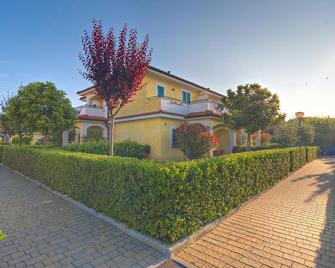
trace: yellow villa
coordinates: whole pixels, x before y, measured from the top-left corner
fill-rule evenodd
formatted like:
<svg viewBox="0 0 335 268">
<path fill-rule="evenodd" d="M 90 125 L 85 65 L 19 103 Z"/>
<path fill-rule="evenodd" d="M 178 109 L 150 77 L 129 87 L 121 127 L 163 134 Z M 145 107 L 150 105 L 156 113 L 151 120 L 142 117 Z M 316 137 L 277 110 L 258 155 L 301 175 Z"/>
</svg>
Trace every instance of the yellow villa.
<svg viewBox="0 0 335 268">
<path fill-rule="evenodd" d="M 142 144 L 149 144 L 151 147 L 150 158 L 157 160 L 183 160 L 185 157 L 183 153 L 176 145 L 174 135 L 174 129 L 185 122 L 189 124 L 196 123 L 201 123 L 218 137 L 219 142 L 216 148 L 210 152 L 212 156 L 231 153 L 234 145 L 239 144 L 240 138 L 240 132 L 236 132 L 225 128 L 222 124 L 221 115 L 225 110 L 220 102 L 223 95 L 219 93 L 154 67 L 150 67 L 143 81 L 143 85 L 133 98 L 133 101 L 124 106 L 116 116 L 115 125 L 114 141 L 119 142 L 129 139 Z M 106 115 L 106 108 L 103 101 L 96 96 L 94 87 L 90 87 L 77 92 L 84 103 L 86 104 L 78 108 L 78 117 L 76 125 L 76 142 L 81 143 L 87 134 L 88 129 L 93 128 L 99 128 L 102 132 L 103 137 L 107 138 Z"/>
</svg>

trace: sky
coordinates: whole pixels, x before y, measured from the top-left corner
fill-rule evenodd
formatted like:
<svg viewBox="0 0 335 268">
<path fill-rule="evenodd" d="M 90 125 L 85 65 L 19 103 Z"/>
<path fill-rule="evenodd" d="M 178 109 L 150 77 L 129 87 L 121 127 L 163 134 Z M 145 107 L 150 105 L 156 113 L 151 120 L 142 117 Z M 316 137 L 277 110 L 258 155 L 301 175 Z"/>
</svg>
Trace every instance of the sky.
<svg viewBox="0 0 335 268">
<path fill-rule="evenodd" d="M 0 95 L 14 94 L 19 86 L 35 81 L 51 81 L 67 93 L 75 107 L 81 104 L 75 92 L 91 85 L 78 72 L 83 68 L 77 56 L 82 48 L 81 37 L 85 29 L 90 32 L 93 18 L 101 19 L 106 29 L 112 26 L 117 33 L 124 23 L 138 30 L 140 41 L 146 34 L 150 34 L 150 46 L 153 50 L 152 65 L 224 94 L 228 88 L 236 89 L 237 85 L 257 82 L 279 96 L 281 101 L 281 110 L 286 113 L 288 118 L 293 118 L 295 111 L 304 111 L 306 116 L 335 116 L 334 102 L 335 98 L 335 1 L 331 0 L 251 0 L 178 0 L 161 1 L 155 0 L 121 0 L 117 1 L 109 0 L 40 0 L 20 1 L 2 1 L 0 8 Z"/>
</svg>

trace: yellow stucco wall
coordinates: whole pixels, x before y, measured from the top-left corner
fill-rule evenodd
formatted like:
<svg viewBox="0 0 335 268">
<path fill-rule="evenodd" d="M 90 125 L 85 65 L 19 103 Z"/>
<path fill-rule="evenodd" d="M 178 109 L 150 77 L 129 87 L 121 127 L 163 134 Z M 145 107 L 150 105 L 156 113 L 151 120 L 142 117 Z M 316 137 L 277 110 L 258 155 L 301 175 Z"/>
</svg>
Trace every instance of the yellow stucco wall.
<svg viewBox="0 0 335 268">
<path fill-rule="evenodd" d="M 162 117 L 160 127 L 161 125 L 161 152 L 162 150 L 161 160 L 184 160 L 184 154 L 180 149 L 176 148 L 172 148 L 171 144 L 172 140 L 171 133 L 173 128 L 175 128 L 179 126 L 186 121 L 182 120 L 178 120 L 174 119 L 163 118 Z"/>
<path fill-rule="evenodd" d="M 201 93 L 201 91 L 191 87 L 185 86 L 181 84 L 170 79 L 165 79 L 162 77 L 149 73 L 145 77 L 142 83 L 142 87 L 136 94 L 133 98 L 133 100 L 123 107 L 118 114 L 117 117 L 121 117 L 124 116 L 150 112 L 159 110 L 161 107 L 161 99 L 157 98 L 157 85 L 161 85 L 165 87 L 165 96 L 178 100 L 181 100 L 181 95 L 183 89 L 191 92 L 192 101 L 196 101 Z"/>
<path fill-rule="evenodd" d="M 191 100 L 193 101 L 197 100 L 202 91 L 193 87 L 189 86 L 187 86 L 183 84 L 171 79 L 158 76 L 152 73 L 148 73 L 145 78 L 144 81 L 147 85 L 147 97 L 149 98 L 157 95 L 157 85 L 161 85 L 165 87 L 165 96 L 179 100 L 183 99 L 182 98 L 182 90 L 185 90 L 191 92 Z"/>
<path fill-rule="evenodd" d="M 150 158 L 157 160 L 180 160 L 184 159 L 183 153 L 178 149 L 172 148 L 170 142 L 171 128 L 179 126 L 183 121 L 179 120 L 160 118 L 151 118 L 153 119 L 148 119 L 124 122 L 119 122 L 115 124 L 115 132 L 114 134 L 115 142 L 120 142 L 129 139 L 138 142 L 142 144 L 149 144 L 151 147 Z"/>
<path fill-rule="evenodd" d="M 92 97 L 91 99 L 90 97 L 89 103 L 90 105 L 94 105 L 102 107 L 103 105 L 103 100 L 101 98 L 97 97 Z"/>
<path fill-rule="evenodd" d="M 150 158 L 161 160 L 161 138 L 160 118 L 152 118 L 154 119 L 136 120 L 137 121 L 120 122 L 116 123 L 115 126 L 114 136 L 115 142 L 120 142 L 129 139 L 133 141 L 137 141 L 138 143 L 145 144 L 149 144 L 151 147 Z"/>
<path fill-rule="evenodd" d="M 123 107 L 122 107 L 116 117 L 120 117 L 150 112 L 157 111 L 161 109 L 161 99 L 157 97 L 157 85 L 161 85 L 165 87 L 165 96 L 175 99 L 177 103 L 181 101 L 182 97 L 182 90 L 185 90 L 191 92 L 191 101 L 197 101 L 200 95 L 204 95 L 207 93 L 190 85 L 187 85 L 167 77 L 164 77 L 151 72 L 148 72 L 146 76 L 144 77 L 141 88 L 132 99 L 132 100 Z M 103 106 L 101 102 L 95 97 L 90 100 L 90 104 L 94 103 L 99 106 Z M 220 97 L 208 94 L 208 98 L 211 100 L 220 101 Z M 92 95 L 92 91 L 85 93 L 81 94 L 81 96 Z"/>
<path fill-rule="evenodd" d="M 142 144 L 148 144 L 152 147 L 150 157 L 157 160 L 184 160 L 184 155 L 179 149 L 171 148 L 171 129 L 177 127 L 185 121 L 183 120 L 160 118 L 151 118 L 149 119 L 138 120 L 123 122 L 118 122 L 115 126 L 115 142 L 120 142 L 124 140 L 129 139 L 136 141 Z M 203 96 L 207 96 L 209 100 L 220 101 L 220 97 L 206 92 L 195 87 L 165 76 L 149 71 L 143 80 L 141 89 L 136 93 L 131 102 L 127 103 L 119 112 L 115 118 L 119 118 L 124 116 L 142 114 L 153 112 L 161 109 L 161 99 L 157 97 L 157 85 L 161 85 L 165 87 L 165 96 L 175 99 L 178 104 L 182 99 L 182 89 L 191 92 L 191 102 L 196 101 Z M 217 124 L 222 123 L 220 119 L 216 120 L 207 118 L 199 120 L 205 120 L 212 127 Z M 81 96 L 92 96 L 92 91 L 81 94 Z M 82 125 L 78 122 L 76 126 L 81 129 Z M 91 103 L 97 101 L 92 98 Z M 95 104 L 102 106 L 98 102 Z"/>
</svg>

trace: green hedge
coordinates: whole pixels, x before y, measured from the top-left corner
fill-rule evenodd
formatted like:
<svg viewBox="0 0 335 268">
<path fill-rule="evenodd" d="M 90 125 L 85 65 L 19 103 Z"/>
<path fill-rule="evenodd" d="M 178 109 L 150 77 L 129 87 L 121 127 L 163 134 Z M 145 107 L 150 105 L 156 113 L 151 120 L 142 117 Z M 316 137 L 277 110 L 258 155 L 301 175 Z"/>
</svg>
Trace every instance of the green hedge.
<svg viewBox="0 0 335 268">
<path fill-rule="evenodd" d="M 306 149 L 306 162 L 309 162 L 313 160 L 318 157 L 319 149 L 319 147 L 305 147 Z"/>
<path fill-rule="evenodd" d="M 285 147 L 285 146 L 278 144 L 272 144 L 274 145 L 262 146 L 257 146 L 249 147 L 249 148 L 246 146 L 234 146 L 232 152 L 234 153 L 238 153 L 250 151 L 258 151 L 263 150 L 276 149 L 280 149 Z"/>
<path fill-rule="evenodd" d="M 292 168 L 298 168 L 306 162 L 306 155 L 310 161 L 317 153 L 317 147 L 306 147 L 268 150 L 236 154 L 225 156 L 192 161 L 157 163 L 152 161 L 133 158 L 110 157 L 106 156 L 50 150 L 36 149 L 30 147 L 8 146 L 0 146 L 0 159 L 3 164 L 19 171 L 49 186 L 53 189 L 63 193 L 123 223 L 132 228 L 166 242 L 170 243 L 199 229 L 207 223 L 224 215 L 235 207 L 268 188 L 287 175 Z M 302 151 L 305 152 L 305 160 L 302 159 Z"/>
<path fill-rule="evenodd" d="M 6 237 L 4 233 L 0 230 L 0 241 L 4 239 L 6 238 L 4 237 Z"/>
<path fill-rule="evenodd" d="M 149 155 L 150 151 L 150 145 L 144 144 L 140 144 L 135 141 L 127 140 L 119 143 L 114 143 L 114 154 L 117 156 L 130 157 L 141 158 L 139 159 L 145 158 Z M 105 155 L 109 154 L 109 146 L 108 142 L 102 141 L 95 141 L 91 142 L 89 141 L 81 144 L 70 144 L 62 148 L 63 150 L 67 151 L 87 153 Z"/>
<path fill-rule="evenodd" d="M 291 164 L 290 171 L 293 171 L 305 165 L 307 161 L 306 156 L 306 147 L 297 147 L 293 150 L 290 150 L 290 154 Z"/>
</svg>

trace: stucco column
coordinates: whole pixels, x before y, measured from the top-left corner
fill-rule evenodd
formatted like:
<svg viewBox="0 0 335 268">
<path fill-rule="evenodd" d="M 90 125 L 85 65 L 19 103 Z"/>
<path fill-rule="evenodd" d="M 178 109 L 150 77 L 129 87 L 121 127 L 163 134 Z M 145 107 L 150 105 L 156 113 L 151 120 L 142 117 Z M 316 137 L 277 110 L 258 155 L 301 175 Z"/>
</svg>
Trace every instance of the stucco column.
<svg viewBox="0 0 335 268">
<path fill-rule="evenodd" d="M 255 133 L 256 141 L 256 146 L 261 146 L 261 144 L 260 133 L 262 132 L 258 131 Z"/>
<path fill-rule="evenodd" d="M 62 134 L 62 146 L 67 146 L 69 143 L 69 130 L 64 130 Z"/>
<path fill-rule="evenodd" d="M 80 128 L 76 128 L 75 131 L 75 142 L 76 144 L 80 144 L 81 143 L 82 135 L 82 129 Z"/>
<path fill-rule="evenodd" d="M 229 130 L 229 153 L 232 153 L 233 152 L 233 148 L 236 144 L 236 134 L 234 130 Z"/>
<path fill-rule="evenodd" d="M 207 126 L 209 125 L 206 126 L 209 132 L 213 135 L 215 135 L 215 133 L 212 126 Z M 214 150 L 212 147 L 209 152 L 209 157 L 213 157 L 214 155 Z"/>
</svg>

